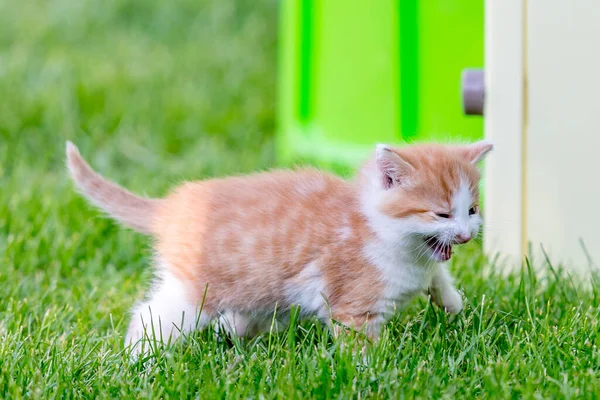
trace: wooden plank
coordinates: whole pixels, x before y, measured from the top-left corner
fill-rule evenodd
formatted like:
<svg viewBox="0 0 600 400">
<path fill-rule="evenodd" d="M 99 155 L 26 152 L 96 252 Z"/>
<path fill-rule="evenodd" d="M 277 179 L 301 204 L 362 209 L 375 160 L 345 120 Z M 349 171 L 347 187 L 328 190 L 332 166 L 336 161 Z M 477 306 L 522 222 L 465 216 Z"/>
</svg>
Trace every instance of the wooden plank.
<svg viewBox="0 0 600 400">
<path fill-rule="evenodd" d="M 593 259 L 600 261 L 600 180 L 597 175 L 600 170 L 600 158 L 597 153 L 600 146 L 599 124 L 600 120 L 600 102 L 597 97 L 600 92 L 600 53 L 597 48 L 600 35 L 600 3 L 596 0 L 580 0 L 573 2 L 558 0 L 529 0 L 528 27 L 529 90 L 528 177 L 528 210 L 527 223 L 535 258 L 541 258 L 540 244 L 546 248 L 554 262 L 565 262 L 570 269 L 581 272 L 589 271 L 588 257 L 581 246 L 580 239 L 584 242 Z"/>
<path fill-rule="evenodd" d="M 495 144 L 495 150 L 487 159 L 485 167 L 485 190 L 484 203 L 485 221 L 484 244 L 487 253 L 491 255 L 499 253 L 507 258 L 507 265 L 520 265 L 524 245 L 523 184 L 523 141 L 525 116 L 524 111 L 524 37 L 523 32 L 524 3 L 520 0 L 486 0 L 485 7 L 485 82 L 486 87 L 484 136 Z"/>
</svg>

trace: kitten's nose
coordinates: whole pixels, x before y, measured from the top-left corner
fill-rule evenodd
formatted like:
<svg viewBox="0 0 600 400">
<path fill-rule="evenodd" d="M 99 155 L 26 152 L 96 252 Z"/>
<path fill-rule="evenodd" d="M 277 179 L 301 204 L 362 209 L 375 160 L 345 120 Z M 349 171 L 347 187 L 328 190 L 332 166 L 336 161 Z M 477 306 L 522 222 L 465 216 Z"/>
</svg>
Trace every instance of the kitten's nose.
<svg viewBox="0 0 600 400">
<path fill-rule="evenodd" d="M 470 241 L 472 237 L 470 234 L 459 234 L 455 236 L 455 243 L 458 244 L 462 244 L 466 243 Z"/>
</svg>

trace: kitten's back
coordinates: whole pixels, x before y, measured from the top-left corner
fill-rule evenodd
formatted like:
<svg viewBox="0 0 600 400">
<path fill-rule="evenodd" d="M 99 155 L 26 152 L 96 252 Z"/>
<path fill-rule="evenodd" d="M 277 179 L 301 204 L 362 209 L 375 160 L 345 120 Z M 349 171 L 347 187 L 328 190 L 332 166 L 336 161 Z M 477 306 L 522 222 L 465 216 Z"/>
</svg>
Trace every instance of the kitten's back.
<svg viewBox="0 0 600 400">
<path fill-rule="evenodd" d="M 273 290 L 277 290 L 277 281 L 297 273 L 329 246 L 340 240 L 345 240 L 342 224 L 348 225 L 347 232 L 351 232 L 350 219 L 356 219 L 358 207 L 354 185 L 339 178 L 314 170 L 278 171 L 246 176 L 187 183 L 177 189 L 163 201 L 155 216 L 153 227 L 157 237 L 156 250 L 178 274 L 188 279 L 209 280 L 226 284 L 231 288 L 240 282 L 250 285 L 254 283 L 240 278 L 258 279 L 263 286 L 273 282 Z"/>
</svg>

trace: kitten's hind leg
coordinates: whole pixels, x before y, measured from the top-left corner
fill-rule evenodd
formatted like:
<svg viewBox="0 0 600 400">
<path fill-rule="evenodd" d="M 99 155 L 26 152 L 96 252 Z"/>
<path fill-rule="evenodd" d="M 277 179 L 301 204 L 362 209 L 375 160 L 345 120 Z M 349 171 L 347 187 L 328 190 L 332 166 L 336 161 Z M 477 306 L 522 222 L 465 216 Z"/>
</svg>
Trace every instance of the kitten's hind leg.
<svg viewBox="0 0 600 400">
<path fill-rule="evenodd" d="M 246 335 L 251 321 L 250 317 L 244 314 L 236 312 L 230 311 L 224 311 L 226 312 L 219 313 L 219 317 L 215 326 L 215 330 L 217 334 L 225 333 L 226 335 L 233 336 L 233 335 L 241 337 Z"/>
<path fill-rule="evenodd" d="M 341 341 L 339 345 L 342 352 L 346 351 L 348 345 L 352 351 L 358 351 L 362 358 L 364 365 L 369 363 L 368 350 L 369 342 L 375 343 L 379 338 L 384 320 L 383 316 L 379 315 L 369 315 L 365 313 L 361 313 L 354 315 L 345 313 L 337 314 L 334 313 L 329 323 L 330 330 L 334 338 L 338 339 L 343 332 L 350 333 L 350 337 L 357 341 Z M 352 332 L 359 332 L 360 334 L 355 336 Z"/>
<path fill-rule="evenodd" d="M 287 326 L 286 321 L 282 321 L 271 316 L 253 316 L 243 313 L 227 311 L 220 314 L 215 329 L 218 334 L 222 332 L 226 333 L 228 335 L 235 335 L 239 337 L 245 337 L 252 338 L 262 334 L 279 331 Z"/>
<path fill-rule="evenodd" d="M 125 346 L 132 346 L 131 353 L 136 355 L 150 351 L 154 343 L 165 344 L 172 342 L 182 334 L 205 326 L 213 316 L 208 310 L 189 298 L 189 293 L 182 281 L 166 271 L 156 284 L 149 298 L 135 306 L 132 313 L 132 317 L 125 340 Z"/>
<path fill-rule="evenodd" d="M 337 337 L 344 331 L 349 332 L 355 331 L 363 335 L 370 340 L 374 341 L 378 339 L 382 329 L 384 318 L 379 315 L 370 315 L 366 313 L 360 313 L 357 315 L 350 315 L 345 313 L 339 314 L 334 313 L 331 320 L 329 322 L 329 327 L 334 338 Z"/>
</svg>

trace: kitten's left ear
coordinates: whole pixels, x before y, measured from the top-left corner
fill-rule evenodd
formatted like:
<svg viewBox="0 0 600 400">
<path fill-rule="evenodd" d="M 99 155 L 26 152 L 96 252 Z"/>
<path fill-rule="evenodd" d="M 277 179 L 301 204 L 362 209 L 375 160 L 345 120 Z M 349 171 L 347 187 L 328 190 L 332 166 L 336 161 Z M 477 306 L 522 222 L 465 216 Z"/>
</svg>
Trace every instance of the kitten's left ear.
<svg viewBox="0 0 600 400">
<path fill-rule="evenodd" d="M 459 147 L 459 151 L 461 155 L 470 161 L 471 163 L 476 164 L 485 158 L 488 153 L 493 150 L 493 144 L 486 140 L 482 140 L 472 144 L 464 146 Z"/>
<path fill-rule="evenodd" d="M 409 180 L 415 169 L 413 166 L 403 159 L 394 151 L 389 147 L 379 143 L 376 148 L 376 162 L 381 178 L 382 187 L 387 190 L 400 185 L 406 184 Z"/>
</svg>

